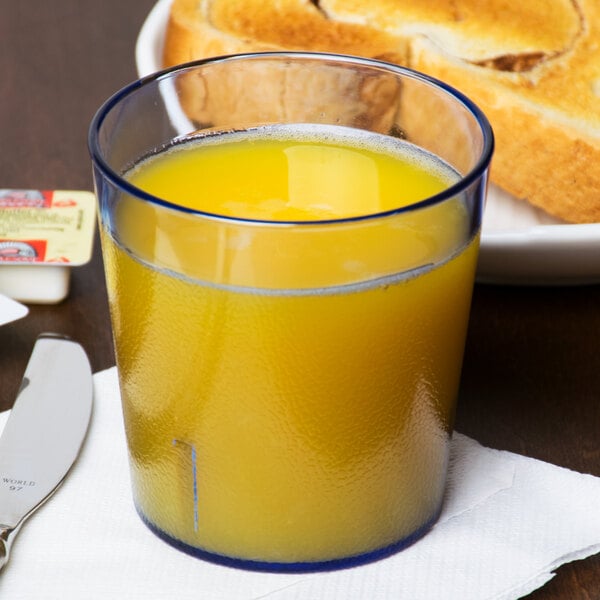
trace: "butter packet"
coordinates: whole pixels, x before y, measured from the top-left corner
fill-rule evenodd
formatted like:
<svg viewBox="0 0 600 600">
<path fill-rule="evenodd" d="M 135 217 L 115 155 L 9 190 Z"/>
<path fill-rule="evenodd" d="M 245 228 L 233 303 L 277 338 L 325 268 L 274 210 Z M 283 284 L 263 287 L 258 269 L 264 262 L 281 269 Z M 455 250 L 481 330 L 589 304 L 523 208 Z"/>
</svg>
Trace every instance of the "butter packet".
<svg viewBox="0 0 600 600">
<path fill-rule="evenodd" d="M 53 304 L 62 301 L 69 293 L 71 268 L 86 264 L 91 258 L 96 215 L 96 203 L 94 194 L 86 191 L 68 191 L 0 189 L 0 293 L 25 303 Z"/>
</svg>

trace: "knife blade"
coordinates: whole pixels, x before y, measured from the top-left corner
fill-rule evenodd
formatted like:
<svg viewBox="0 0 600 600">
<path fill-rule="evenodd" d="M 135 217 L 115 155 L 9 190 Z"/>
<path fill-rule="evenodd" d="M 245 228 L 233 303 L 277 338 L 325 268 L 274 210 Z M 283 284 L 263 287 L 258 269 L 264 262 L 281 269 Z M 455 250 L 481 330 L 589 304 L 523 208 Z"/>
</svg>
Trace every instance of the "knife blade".
<svg viewBox="0 0 600 600">
<path fill-rule="evenodd" d="M 59 334 L 44 333 L 37 338 L 12 410 L 0 438 L 0 569 L 6 564 L 14 538 L 25 520 L 51 496 L 64 480 L 80 451 L 88 428 L 92 410 L 93 384 L 89 360 L 81 345 L 67 337 Z"/>
</svg>

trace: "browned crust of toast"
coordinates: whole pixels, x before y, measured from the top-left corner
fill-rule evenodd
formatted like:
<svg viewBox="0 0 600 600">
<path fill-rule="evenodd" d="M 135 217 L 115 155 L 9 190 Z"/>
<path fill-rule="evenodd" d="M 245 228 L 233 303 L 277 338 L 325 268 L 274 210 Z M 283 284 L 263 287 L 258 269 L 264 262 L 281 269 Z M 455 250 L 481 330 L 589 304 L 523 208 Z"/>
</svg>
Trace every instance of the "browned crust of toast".
<svg viewBox="0 0 600 600">
<path fill-rule="evenodd" d="M 214 55 L 267 50 L 304 50 L 333 52 L 379 58 L 414 68 L 446 81 L 469 96 L 488 115 L 496 136 L 496 148 L 491 180 L 518 198 L 523 198 L 568 222 L 600 222 L 600 3 L 596 0 L 529 0 L 518 3 L 510 0 L 372 0 L 177 0 L 173 0 L 165 40 L 164 67 Z"/>
</svg>

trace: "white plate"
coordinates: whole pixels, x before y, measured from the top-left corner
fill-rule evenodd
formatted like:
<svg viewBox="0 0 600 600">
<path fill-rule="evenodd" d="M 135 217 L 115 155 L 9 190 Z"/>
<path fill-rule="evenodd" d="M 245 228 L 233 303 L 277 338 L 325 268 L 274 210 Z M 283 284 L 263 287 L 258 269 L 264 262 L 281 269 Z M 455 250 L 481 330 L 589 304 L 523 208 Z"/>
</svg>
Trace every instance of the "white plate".
<svg viewBox="0 0 600 600">
<path fill-rule="evenodd" d="M 563 224 L 525 202 L 514 198 L 498 188 L 491 186 L 484 218 L 477 278 L 482 282 L 501 284 L 536 285 L 568 285 L 600 282 L 600 223 L 590 224 Z M 136 47 L 136 64 L 140 77 L 160 70 L 165 29 L 172 0 L 159 0 L 147 17 L 138 36 Z"/>
</svg>

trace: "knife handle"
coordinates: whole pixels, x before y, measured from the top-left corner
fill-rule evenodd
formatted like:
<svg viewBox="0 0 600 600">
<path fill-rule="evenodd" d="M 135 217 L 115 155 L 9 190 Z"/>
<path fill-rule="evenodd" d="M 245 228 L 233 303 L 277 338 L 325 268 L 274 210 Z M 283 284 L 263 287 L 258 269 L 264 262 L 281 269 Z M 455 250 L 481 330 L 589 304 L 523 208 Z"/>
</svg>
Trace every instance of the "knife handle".
<svg viewBox="0 0 600 600">
<path fill-rule="evenodd" d="M 8 561 L 12 542 L 16 533 L 16 529 L 11 527 L 0 525 L 0 570 Z"/>
</svg>

